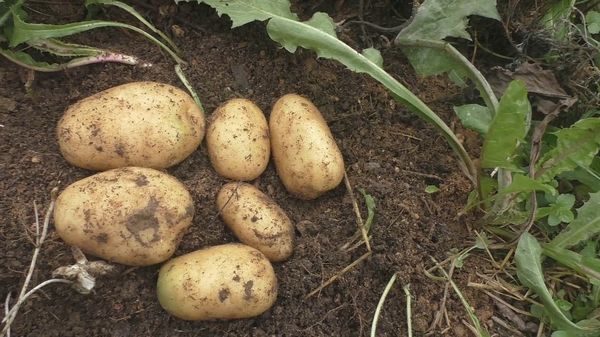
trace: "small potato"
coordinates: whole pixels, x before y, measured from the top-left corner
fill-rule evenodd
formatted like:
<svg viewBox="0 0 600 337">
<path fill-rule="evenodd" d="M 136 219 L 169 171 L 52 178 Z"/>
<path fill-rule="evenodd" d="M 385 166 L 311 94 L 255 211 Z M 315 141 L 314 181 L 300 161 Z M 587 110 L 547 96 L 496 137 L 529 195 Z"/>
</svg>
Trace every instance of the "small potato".
<svg viewBox="0 0 600 337">
<path fill-rule="evenodd" d="M 217 197 L 217 206 L 224 221 L 240 241 L 261 251 L 271 261 L 284 261 L 293 253 L 294 229 L 292 222 L 282 209 L 270 198 L 252 185 L 244 183 L 229 183 L 222 187 Z"/>
<path fill-rule="evenodd" d="M 268 125 L 265 116 L 258 106 L 246 99 L 231 99 L 222 105 L 211 115 L 206 137 L 208 153 L 212 164 L 217 173 L 224 177 L 236 180 L 248 181 L 256 178 L 262 174 L 268 165 L 270 154 L 270 146 Z"/>
<path fill-rule="evenodd" d="M 170 167 L 182 161 L 192 153 L 201 143 L 205 130 L 205 120 L 203 111 L 186 92 L 170 85 L 151 82 L 134 82 L 111 88 L 79 101 L 67 109 L 58 124 L 57 135 L 61 153 L 68 162 L 76 166 L 93 170 L 104 170 L 121 167 L 132 166 L 159 168 Z"/>
<path fill-rule="evenodd" d="M 171 257 L 185 232 L 190 225 L 194 214 L 194 204 L 190 194 L 182 183 L 171 176 L 156 170 L 147 168 L 128 167 L 106 171 L 75 182 L 66 188 L 57 199 L 54 214 L 55 227 L 58 234 L 67 244 L 81 248 L 85 252 L 110 261 L 133 266 L 144 266 L 162 262 Z"/>
<path fill-rule="evenodd" d="M 273 156 L 278 174 L 287 190 L 294 195 L 302 199 L 314 199 L 339 185 L 344 175 L 344 164 L 342 155 L 326 123 L 318 109 L 308 100 L 298 95 L 288 94 L 279 99 L 274 106 L 271 113 L 269 123 Z"/>
<path fill-rule="evenodd" d="M 159 302 L 164 309 L 176 317 L 187 320 L 236 319 L 253 317 L 262 314 L 274 304 L 277 296 L 277 281 L 275 273 L 269 261 L 260 251 L 242 244 L 224 244 L 203 249 L 175 258 L 164 264 L 160 271 L 157 284 L 157 290 Z"/>
</svg>

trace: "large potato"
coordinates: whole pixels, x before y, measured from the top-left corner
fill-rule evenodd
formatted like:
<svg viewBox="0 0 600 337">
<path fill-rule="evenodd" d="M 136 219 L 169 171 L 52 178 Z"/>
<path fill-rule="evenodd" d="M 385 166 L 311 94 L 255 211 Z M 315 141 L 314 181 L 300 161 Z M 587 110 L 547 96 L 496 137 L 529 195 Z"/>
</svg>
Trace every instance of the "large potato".
<svg viewBox="0 0 600 337">
<path fill-rule="evenodd" d="M 210 159 L 214 168 L 220 175 L 231 179 L 248 181 L 256 178 L 262 174 L 267 167 L 270 155 L 270 148 L 268 124 L 262 110 L 252 102 L 246 99 L 231 99 L 222 105 L 211 115 L 206 135 L 207 147 Z"/>
<path fill-rule="evenodd" d="M 217 206 L 224 221 L 240 241 L 261 251 L 270 261 L 284 261 L 293 253 L 294 229 L 292 222 L 283 210 L 269 197 L 253 186 L 245 183 L 229 183 L 222 187 L 217 197 Z"/>
<path fill-rule="evenodd" d="M 344 164 L 342 155 L 326 123 L 318 109 L 308 100 L 298 95 L 289 94 L 280 98 L 275 104 L 270 115 L 269 126 L 271 134 L 272 153 L 278 174 L 287 190 L 301 199 L 314 199 L 339 185 L 344 175 Z"/>
<path fill-rule="evenodd" d="M 57 198 L 54 216 L 56 231 L 66 243 L 80 248 L 85 252 L 108 260 L 127 265 L 140 266 L 156 264 L 166 260 L 172 255 L 185 231 L 191 224 L 194 212 L 193 200 L 183 184 L 171 176 L 149 168 L 128 167 L 111 170 L 94 175 L 71 184 Z"/>
<path fill-rule="evenodd" d="M 133 166 L 157 168 L 166 168 L 181 162 L 193 152 L 201 143 L 205 130 L 204 113 L 186 92 L 170 85 L 151 82 L 135 82 L 111 88 L 79 101 L 67 109 L 58 124 L 57 133 L 60 150 L 66 160 L 75 166 L 95 170 L 105 170 L 118 167 Z"/>
<path fill-rule="evenodd" d="M 171 314 L 182 319 L 189 320 L 235 319 L 257 316 L 269 309 L 275 302 L 277 295 L 277 280 L 273 269 L 267 258 L 259 251 L 251 247 L 241 244 L 225 244 L 196 251 L 173 259 L 163 265 L 160 271 L 157 284 L 158 299 L 162 307 Z"/>
</svg>

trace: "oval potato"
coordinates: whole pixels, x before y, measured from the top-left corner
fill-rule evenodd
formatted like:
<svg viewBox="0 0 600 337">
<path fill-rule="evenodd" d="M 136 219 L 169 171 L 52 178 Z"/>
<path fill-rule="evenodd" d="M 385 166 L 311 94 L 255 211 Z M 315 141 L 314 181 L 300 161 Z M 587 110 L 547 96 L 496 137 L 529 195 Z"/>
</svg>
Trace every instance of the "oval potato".
<svg viewBox="0 0 600 337">
<path fill-rule="evenodd" d="M 212 164 L 217 173 L 224 177 L 236 180 L 248 181 L 256 178 L 262 174 L 268 165 L 270 154 L 270 146 L 268 124 L 263 112 L 252 101 L 245 99 L 232 99 L 217 108 L 210 118 L 206 136 L 208 153 Z"/>
<path fill-rule="evenodd" d="M 173 259 L 163 265 L 160 271 L 157 284 L 157 290 L 159 302 L 164 309 L 176 317 L 187 320 L 236 319 L 253 317 L 262 314 L 274 304 L 277 296 L 277 281 L 275 273 L 269 261 L 260 251 L 245 245 L 232 243 L 202 249 Z"/>
<path fill-rule="evenodd" d="M 133 266 L 144 266 L 162 262 L 171 257 L 186 230 L 191 224 L 194 212 L 193 200 L 183 184 L 171 176 L 156 170 L 147 168 L 128 167 L 106 171 L 75 182 L 66 188 L 57 198 L 54 213 L 55 228 L 59 236 L 70 245 L 78 247 L 85 252 L 110 261 Z"/>
<path fill-rule="evenodd" d="M 132 166 L 159 168 L 170 167 L 182 161 L 192 153 L 201 143 L 205 130 L 205 120 L 203 111 L 185 91 L 170 85 L 152 82 L 134 82 L 111 88 L 81 100 L 68 108 L 58 123 L 57 132 L 58 141 L 61 153 L 68 162 L 76 166 L 93 170 L 104 170 L 121 167 Z"/>
<path fill-rule="evenodd" d="M 270 115 L 269 126 L 271 134 L 272 153 L 278 174 L 287 190 L 294 195 L 302 199 L 314 199 L 339 185 L 344 175 L 344 164 L 342 155 L 326 123 L 318 109 L 307 99 L 295 94 L 287 94 L 279 99 L 275 104 Z"/>
<path fill-rule="evenodd" d="M 259 250 L 271 261 L 284 261 L 293 253 L 294 231 L 293 224 L 286 214 L 272 199 L 250 184 L 233 182 L 223 186 L 217 197 L 217 205 L 223 220 L 241 242 Z"/>
</svg>

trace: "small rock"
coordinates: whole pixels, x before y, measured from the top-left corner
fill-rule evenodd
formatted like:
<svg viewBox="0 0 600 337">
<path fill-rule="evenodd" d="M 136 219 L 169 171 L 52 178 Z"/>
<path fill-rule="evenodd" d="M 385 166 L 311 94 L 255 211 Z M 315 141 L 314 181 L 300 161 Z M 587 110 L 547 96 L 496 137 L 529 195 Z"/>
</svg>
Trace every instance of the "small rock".
<svg viewBox="0 0 600 337">
<path fill-rule="evenodd" d="M 34 163 L 39 163 L 41 162 L 41 158 L 39 156 L 35 155 L 33 157 L 32 155 L 31 162 Z"/>
</svg>

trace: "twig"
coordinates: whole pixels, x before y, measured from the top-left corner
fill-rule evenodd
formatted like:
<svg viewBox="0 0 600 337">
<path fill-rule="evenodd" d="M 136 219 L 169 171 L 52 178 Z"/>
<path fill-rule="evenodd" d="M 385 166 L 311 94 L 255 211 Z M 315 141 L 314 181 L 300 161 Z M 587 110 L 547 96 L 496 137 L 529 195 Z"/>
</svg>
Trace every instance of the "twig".
<svg viewBox="0 0 600 337">
<path fill-rule="evenodd" d="M 376 332 L 378 320 L 386 298 L 394 283 L 397 277 L 397 273 L 394 273 L 392 277 L 390 279 L 383 292 L 376 308 L 373 320 L 371 327 L 371 337 L 376 337 Z"/>
<path fill-rule="evenodd" d="M 7 317 L 9 313 L 9 309 L 11 296 L 12 293 L 9 291 L 6 297 L 4 305 L 5 309 L 4 311 L 5 313 L 5 317 Z M 8 337 L 10 337 L 10 326 L 7 330 L 6 335 Z"/>
<path fill-rule="evenodd" d="M 54 279 L 48 280 L 40 284 L 29 291 L 27 291 L 33 274 L 42 245 L 46 238 L 51 217 L 55 204 L 58 191 L 58 187 L 51 190 L 51 201 L 46 212 L 42 228 L 40 235 L 36 239 L 36 244 L 28 272 L 19 295 L 15 304 L 5 316 L 2 321 L 5 325 L 3 329 L 0 333 L 0 337 L 6 335 L 20 308 L 23 302 L 36 291 L 40 289 L 47 284 L 60 282 L 63 283 L 71 283 L 71 281 Z M 39 225 L 40 221 L 37 206 L 34 202 L 34 209 L 36 225 L 36 233 L 39 233 Z"/>
<path fill-rule="evenodd" d="M 333 276 L 327 281 L 317 288 L 305 296 L 305 300 L 313 296 L 320 291 L 331 284 L 341 276 L 343 275 L 355 266 L 371 255 L 372 253 L 369 251 L 347 266 L 338 273 Z"/>
<path fill-rule="evenodd" d="M 406 297 L 406 309 L 407 323 L 408 337 L 412 337 L 412 317 L 411 300 L 412 298 L 410 292 L 410 284 L 407 284 L 407 285 L 403 287 Z"/>
<path fill-rule="evenodd" d="M 354 211 L 356 216 L 356 220 L 359 230 L 360 230 L 367 248 L 368 252 L 372 251 L 368 237 L 368 234 L 365 228 L 363 219 L 361 215 L 359 207 L 357 202 L 347 175 L 348 174 L 344 173 L 344 179 L 345 185 L 351 198 Z"/>
<path fill-rule="evenodd" d="M 434 179 L 439 181 L 443 181 L 444 179 L 437 175 L 433 174 L 423 173 L 409 170 L 403 169 L 401 169 L 401 171 L 407 173 L 418 176 Z"/>
</svg>

